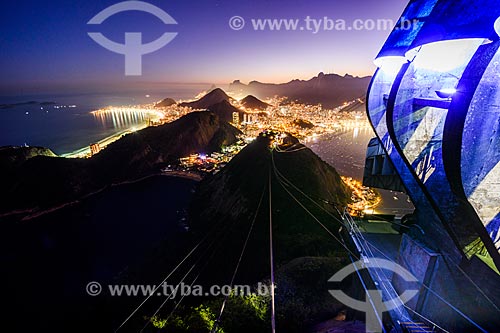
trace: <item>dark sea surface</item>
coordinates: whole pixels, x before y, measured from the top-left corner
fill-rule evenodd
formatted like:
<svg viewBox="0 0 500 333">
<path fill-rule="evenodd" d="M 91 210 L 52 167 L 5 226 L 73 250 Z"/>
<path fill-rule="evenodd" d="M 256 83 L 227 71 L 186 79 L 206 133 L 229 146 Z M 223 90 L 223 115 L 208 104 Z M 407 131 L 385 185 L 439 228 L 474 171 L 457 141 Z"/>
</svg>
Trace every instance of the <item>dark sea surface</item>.
<svg viewBox="0 0 500 333">
<path fill-rule="evenodd" d="M 147 122 L 147 117 L 139 113 L 117 124 L 110 117 L 104 120 L 96 117 L 89 112 L 108 106 L 124 106 L 153 103 L 168 97 L 178 100 L 183 99 L 191 99 L 202 91 L 208 89 L 210 85 L 194 84 L 190 85 L 167 87 L 159 91 L 150 92 L 146 91 L 116 93 L 54 94 L 50 94 L 15 96 L 0 96 L 0 104 L 6 104 L 25 103 L 30 101 L 43 102 L 55 102 L 55 105 L 43 105 L 37 104 L 16 106 L 11 108 L 0 109 L 0 146 L 14 145 L 19 146 L 26 144 L 32 146 L 43 146 L 51 149 L 57 154 L 68 153 L 81 148 L 124 130 Z M 71 109 L 69 105 L 77 106 Z"/>
<path fill-rule="evenodd" d="M 346 128 L 340 129 L 336 132 L 323 135 L 314 140 L 305 144 L 325 161 L 336 169 L 340 175 L 350 177 L 362 181 L 367 147 L 369 142 L 375 135 L 371 127 L 366 125 L 356 128 Z M 385 190 L 378 190 L 382 198 L 382 202 L 375 212 L 392 215 L 404 215 L 412 211 L 414 207 L 406 194 L 398 192 Z"/>
<path fill-rule="evenodd" d="M 368 142 L 375 136 L 372 129 L 366 125 L 360 128 L 344 128 L 332 133 L 326 134 L 319 137 L 315 140 L 305 144 L 326 162 L 335 167 L 339 174 L 361 180 L 363 176 L 364 166 Z"/>
<path fill-rule="evenodd" d="M 52 327 L 57 331 L 61 331 L 61 323 L 69 321 L 64 316 L 80 317 L 79 313 L 85 318 L 85 307 L 93 307 L 93 302 L 98 299 L 87 295 L 85 288 L 90 281 L 96 281 L 105 286 L 131 266 L 140 264 L 161 244 L 167 242 L 181 242 L 185 233 L 178 211 L 187 208 L 196 182 L 186 179 L 163 176 L 157 176 L 135 183 L 115 186 L 89 198 L 77 205 L 65 208 L 29 221 L 12 223 L 4 220 L 0 226 L 1 253 L 0 260 L 2 279 L 5 287 L 2 298 L 9 301 L 10 323 L 16 325 L 15 320 L 29 319 L 35 323 L 32 327 Z M 6 327 L 5 320 L 2 327 Z"/>
</svg>

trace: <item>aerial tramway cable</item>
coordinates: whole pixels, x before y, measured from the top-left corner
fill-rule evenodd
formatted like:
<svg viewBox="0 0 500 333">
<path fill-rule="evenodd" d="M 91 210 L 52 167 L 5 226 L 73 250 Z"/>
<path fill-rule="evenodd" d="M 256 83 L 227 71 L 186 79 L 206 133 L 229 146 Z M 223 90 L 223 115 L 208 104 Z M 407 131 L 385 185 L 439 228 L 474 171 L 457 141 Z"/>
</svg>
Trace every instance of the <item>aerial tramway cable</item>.
<svg viewBox="0 0 500 333">
<path fill-rule="evenodd" d="M 271 171 L 269 168 L 269 237 L 270 243 L 269 242 L 270 251 L 270 259 L 271 281 L 271 321 L 272 333 L 275 333 L 276 329 L 275 316 L 275 286 L 274 263 L 273 241 L 273 237 L 272 210 L 272 192 Z"/>
<path fill-rule="evenodd" d="M 245 240 L 236 266 L 231 278 L 230 285 L 232 289 L 233 287 L 235 278 L 237 274 L 239 268 L 251 235 L 259 212 L 264 195 L 265 191 L 265 186 L 264 186 L 253 219 Z M 211 333 L 215 333 L 221 320 L 222 315 L 225 309 L 225 307 L 229 297 L 229 295 L 226 295 L 222 304 L 217 318 L 212 328 Z"/>
</svg>

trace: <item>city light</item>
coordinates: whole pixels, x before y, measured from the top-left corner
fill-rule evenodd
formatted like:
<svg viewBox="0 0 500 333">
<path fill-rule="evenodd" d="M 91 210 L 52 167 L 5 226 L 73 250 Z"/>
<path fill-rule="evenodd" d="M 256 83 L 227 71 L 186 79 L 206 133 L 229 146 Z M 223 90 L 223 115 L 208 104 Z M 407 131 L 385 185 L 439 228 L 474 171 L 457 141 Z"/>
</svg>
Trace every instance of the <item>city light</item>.
<svg viewBox="0 0 500 333">
<path fill-rule="evenodd" d="M 343 181 L 352 192 L 351 199 L 352 203 L 348 204 L 349 213 L 353 216 L 358 216 L 364 214 L 372 214 L 376 211 L 373 210 L 380 204 L 382 200 L 380 195 L 375 191 L 369 187 L 363 186 L 362 182 L 349 177 L 341 176 Z"/>
</svg>

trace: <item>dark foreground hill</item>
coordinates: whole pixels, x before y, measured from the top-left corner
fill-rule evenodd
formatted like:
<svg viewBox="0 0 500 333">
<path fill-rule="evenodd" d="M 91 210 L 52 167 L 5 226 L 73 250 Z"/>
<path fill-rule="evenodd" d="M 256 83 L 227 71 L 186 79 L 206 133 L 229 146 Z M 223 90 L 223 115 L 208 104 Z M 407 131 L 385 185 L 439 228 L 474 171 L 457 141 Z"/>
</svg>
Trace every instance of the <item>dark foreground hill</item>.
<svg viewBox="0 0 500 333">
<path fill-rule="evenodd" d="M 86 296 L 84 289 L 88 281 L 125 284 L 156 284 L 171 272 L 192 248 L 197 249 L 168 280 L 169 285 L 179 283 L 223 286 L 229 284 L 251 224 L 256 219 L 234 283 L 240 285 L 269 284 L 269 215 L 271 207 L 277 288 L 276 295 L 277 321 L 280 331 L 291 333 L 304 332 L 310 326 L 333 317 L 343 307 L 328 292 L 327 279 L 347 263 L 344 250 L 295 200 L 299 201 L 335 234 L 340 226 L 330 214 L 337 217 L 334 205 L 344 206 L 351 197 L 336 171 L 292 137 L 288 137 L 279 149 L 289 149 L 289 153 L 270 152 L 270 137 L 260 137 L 244 149 L 218 173 L 205 179 L 198 184 L 189 209 L 189 231 L 179 232 L 176 220 L 176 200 L 184 206 L 191 195 L 190 184 L 177 184 L 167 177 L 114 187 L 86 199 L 79 204 L 39 217 L 28 223 L 17 223 L 11 227 L 18 238 L 1 243 L 16 254 L 11 264 L 22 279 L 10 285 L 29 287 L 20 294 L 14 289 L 8 294 L 23 304 L 12 308 L 18 319 L 26 315 L 36 322 L 29 327 L 35 328 L 51 326 L 54 332 L 66 332 L 70 326 L 73 332 L 114 331 L 145 297 L 112 297 L 105 291 L 98 297 Z M 138 175 L 159 165 L 177 154 L 185 154 L 192 148 L 218 146 L 237 132 L 208 111 L 193 114 L 165 127 L 150 128 L 122 139 L 90 160 L 72 160 L 44 157 L 31 158 L 20 167 L 26 171 L 25 163 L 49 160 L 51 164 L 38 174 L 53 179 L 76 179 L 72 173 L 96 182 L 96 170 L 100 170 L 102 179 L 120 177 L 120 170 L 136 171 Z M 180 295 L 168 302 L 151 318 L 166 298 L 154 296 L 135 313 L 120 332 L 138 332 L 151 320 L 145 332 L 170 332 L 209 333 L 224 297 L 186 297 L 180 305 Z M 265 332 L 269 327 L 269 297 L 264 295 L 230 296 L 220 325 L 226 333 Z M 42 293 L 34 296 L 29 293 L 51 278 L 51 285 Z M 293 187 L 292 183 L 313 199 L 322 209 L 307 200 Z M 80 298 L 75 297 L 70 286 L 78 288 Z M 56 189 L 66 184 L 61 181 L 51 185 Z M 68 169 L 67 161 L 73 161 L 72 169 Z M 10 273 L 11 281 L 16 281 L 17 276 Z M 179 142 L 186 142 L 187 147 L 180 147 Z M 102 271 L 110 275 L 105 280 Z M 41 253 L 33 258 L 34 251 Z"/>
<path fill-rule="evenodd" d="M 260 137 L 244 149 L 220 172 L 201 181 L 192 202 L 189 215 L 191 231 L 195 240 L 210 235 L 206 245 L 202 245 L 199 255 L 203 256 L 201 274 L 197 282 L 207 286 L 226 284 L 230 281 L 246 238 L 248 243 L 235 280 L 236 284 L 256 285 L 260 281 L 265 282 L 269 276 L 269 218 L 271 206 L 274 253 L 278 287 L 276 296 L 280 327 L 287 332 L 301 332 L 311 324 L 330 318 L 342 307 L 329 295 L 326 285 L 327 279 L 346 263 L 347 258 L 344 250 L 287 192 L 285 188 L 320 220 L 327 224 L 334 234 L 341 225 L 331 217 L 338 216 L 333 203 L 341 206 L 349 202 L 349 193 L 337 172 L 294 138 L 288 137 L 286 147 L 294 152 L 280 154 L 275 150 L 271 155 L 269 137 Z M 235 297 L 230 299 L 221 325 L 225 332 L 258 332 L 266 330 L 269 324 L 269 298 Z M 176 317 L 167 323 L 167 330 L 187 332 L 210 332 L 210 324 L 199 320 L 200 316 L 213 320 L 222 302 L 222 298 L 212 298 L 206 299 L 192 298 L 176 313 Z M 284 177 L 311 197 L 322 209 L 306 199 L 296 190 L 285 183 Z M 164 318 L 160 315 L 157 319 L 161 323 Z"/>
<path fill-rule="evenodd" d="M 246 85 L 237 80 L 230 84 L 230 92 L 254 95 L 261 99 L 270 98 L 276 95 L 288 97 L 290 101 L 296 101 L 307 104 L 321 104 L 326 107 L 331 108 L 341 105 L 345 102 L 358 98 L 365 95 L 371 78 L 369 77 L 355 77 L 348 75 L 342 76 L 335 74 L 329 74 L 319 73 L 317 76 L 309 80 L 293 80 L 287 83 L 277 84 L 262 83 L 257 81 L 253 81 Z"/>
<path fill-rule="evenodd" d="M 9 170 L 18 166 L 22 164 L 26 161 L 36 156 L 41 156 L 56 157 L 57 155 L 48 148 L 40 147 L 20 147 L 7 146 L 3 147 L 0 147 L 0 170 Z"/>
<path fill-rule="evenodd" d="M 229 285 L 247 237 L 248 241 L 234 281 L 236 285 L 252 286 L 254 293 L 258 285 L 269 285 L 270 266 L 269 257 L 269 217 L 271 208 L 277 291 L 276 296 L 277 324 L 281 331 L 292 333 L 304 332 L 313 325 L 333 317 L 344 307 L 328 293 L 327 279 L 347 264 L 347 256 L 342 246 L 338 243 L 287 193 L 286 189 L 335 234 L 340 226 L 334 204 L 341 206 L 349 201 L 349 193 L 337 172 L 294 138 L 289 136 L 279 149 L 289 149 L 291 153 L 279 153 L 275 149 L 271 156 L 269 136 L 261 136 L 245 148 L 218 173 L 204 178 L 198 185 L 189 209 L 189 220 L 191 244 L 182 251 L 174 253 L 166 248 L 161 256 L 150 258 L 149 267 L 160 267 L 167 273 L 184 258 L 178 253 L 187 253 L 193 248 L 194 254 L 186 259 L 170 281 L 196 282 L 207 290 L 212 286 Z M 210 332 L 223 301 L 223 297 L 192 297 L 185 298 L 179 307 L 173 302 L 166 302 L 154 318 L 150 317 L 164 300 L 154 299 L 148 301 L 149 306 L 136 313 L 126 328 L 138 332 L 151 318 L 147 332 L 154 332 L 160 327 L 167 332 L 204 333 Z M 269 329 L 269 295 L 255 294 L 229 297 L 220 325 L 225 333 L 246 333 L 263 332 Z M 290 185 L 284 185 L 284 177 L 311 197 L 321 208 L 306 199 Z M 142 280 L 133 278 L 142 274 L 147 270 L 138 267 L 136 273 L 130 272 L 128 283 L 137 283 Z M 353 286 L 349 281 L 347 289 Z"/>
<path fill-rule="evenodd" d="M 323 231 L 283 188 L 283 181 L 275 172 L 279 173 L 317 201 L 324 209 L 335 215 L 336 211 L 331 203 L 336 203 L 340 207 L 346 204 L 350 197 L 349 192 L 335 169 L 323 161 L 309 149 L 296 142 L 292 153 L 279 153 L 275 150 L 271 156 L 268 138 L 260 137 L 238 154 L 221 172 L 206 178 L 200 183 L 191 210 L 191 224 L 197 231 L 211 228 L 207 221 L 218 221 L 229 226 L 235 224 L 244 225 L 245 221 L 250 221 L 255 213 L 260 198 L 263 192 L 265 200 L 259 213 L 259 230 L 263 236 L 254 242 L 252 250 L 266 258 L 266 235 L 268 215 L 268 190 L 269 176 L 271 180 L 273 209 L 275 227 L 281 231 L 277 235 L 277 262 L 282 263 L 296 257 L 308 255 L 325 255 L 323 246 L 331 243 Z M 328 215 L 292 189 L 292 193 L 317 215 L 325 219 Z M 251 273 L 241 275 L 261 278 L 268 270 L 264 267 L 261 272 L 253 264 Z M 236 228 L 235 233 L 246 232 L 247 227 Z M 297 140 L 290 136 L 290 140 Z M 254 258 L 261 258 L 258 254 Z"/>
<path fill-rule="evenodd" d="M 222 145 L 229 145 L 236 142 L 239 131 L 210 112 L 195 112 L 187 115 L 174 122 L 156 127 L 152 127 L 130 134 L 111 144 L 100 153 L 89 159 L 71 159 L 47 156 L 35 156 L 14 167 L 10 164 L 2 164 L 0 175 L 5 199 L 0 206 L 0 213 L 6 213 L 14 210 L 43 209 L 75 200 L 81 197 L 115 183 L 136 179 L 156 172 L 165 165 L 174 162 L 179 158 L 197 152 L 211 152 L 220 150 Z M 5 155 L 20 156 L 19 148 L 10 148 L 10 152 L 4 151 Z"/>
</svg>

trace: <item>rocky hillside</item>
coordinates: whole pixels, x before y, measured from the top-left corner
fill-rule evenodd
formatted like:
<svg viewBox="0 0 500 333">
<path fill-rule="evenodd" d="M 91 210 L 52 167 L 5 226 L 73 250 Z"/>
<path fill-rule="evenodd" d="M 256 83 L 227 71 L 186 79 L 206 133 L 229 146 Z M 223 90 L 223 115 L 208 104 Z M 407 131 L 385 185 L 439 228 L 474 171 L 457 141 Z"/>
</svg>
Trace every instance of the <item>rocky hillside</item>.
<svg viewBox="0 0 500 333">
<path fill-rule="evenodd" d="M 225 262 L 233 260 L 243 236 L 248 231 L 248 224 L 255 214 L 260 197 L 264 192 L 263 201 L 257 217 L 257 221 L 246 264 L 246 272 L 244 267 L 241 276 L 251 279 L 262 278 L 267 273 L 267 267 L 262 264 L 262 258 L 267 258 L 268 227 L 269 211 L 268 183 L 271 176 L 273 223 L 276 231 L 276 258 L 278 263 L 284 263 L 294 258 L 304 256 L 321 256 L 339 250 L 339 245 L 331 241 L 330 237 L 294 200 L 284 189 L 283 180 L 275 173 L 280 173 L 332 214 L 336 214 L 333 203 L 343 206 L 348 202 L 350 194 L 337 172 L 310 150 L 295 142 L 294 150 L 304 148 L 292 153 L 273 152 L 274 161 L 273 165 L 269 148 L 269 139 L 261 136 L 238 154 L 224 169 L 215 175 L 205 178 L 200 184 L 191 208 L 191 218 L 193 229 L 203 233 L 211 227 L 210 223 L 216 221 L 223 226 L 232 227 L 233 233 L 225 242 L 224 257 Z M 302 196 L 294 189 L 287 187 L 297 199 L 321 219 L 332 220 L 327 214 Z M 227 265 L 220 263 L 217 273 L 224 274 Z M 338 230 L 338 225 L 331 221 L 333 231 Z"/>
<path fill-rule="evenodd" d="M 198 152 L 209 153 L 220 150 L 221 146 L 235 143 L 240 132 L 215 114 L 211 112 L 193 112 L 171 123 L 156 127 L 150 127 L 138 132 L 128 135 L 109 146 L 90 160 L 91 164 L 105 173 L 105 177 L 116 181 L 133 176 L 139 177 L 153 170 L 155 171 L 165 165 L 176 161 L 180 158 Z"/>
<path fill-rule="evenodd" d="M 269 285 L 269 216 L 271 207 L 276 278 L 276 305 L 278 322 L 281 330 L 292 333 L 304 332 L 312 325 L 335 316 L 342 307 L 328 292 L 327 279 L 347 264 L 348 259 L 344 250 L 295 200 L 296 199 L 329 228 L 333 233 L 337 233 L 340 225 L 328 214 L 337 215 L 333 203 L 341 206 L 349 201 L 349 193 L 337 172 L 294 138 L 288 135 L 281 146 L 271 152 L 270 145 L 273 135 L 262 136 L 247 146 L 218 173 L 200 182 L 190 208 L 189 217 L 193 240 L 209 235 L 210 239 L 201 251 L 206 257 L 203 271 L 196 283 L 208 286 L 229 283 L 254 218 L 256 218 L 234 284 L 255 286 L 259 282 Z M 262 332 L 269 328 L 269 299 L 264 296 L 231 297 L 226 305 L 220 326 L 224 332 Z M 202 325 L 200 318 L 215 318 L 221 306 L 223 297 L 203 299 L 194 298 L 166 324 L 166 331 L 193 332 L 210 332 L 210 325 Z M 323 210 L 304 197 L 289 184 L 285 184 L 284 178 L 312 198 Z M 283 149 L 290 149 L 290 153 L 278 153 Z M 294 198 L 286 190 L 290 191 Z"/>
<path fill-rule="evenodd" d="M 49 156 L 36 156 L 27 160 L 11 169 L 4 168 L 0 169 L 0 179 L 3 185 L 3 192 L 6 199 L 0 206 L 0 214 L 15 210 L 44 209 L 76 199 L 114 183 L 136 179 L 149 174 L 158 172 L 160 168 L 175 161 L 179 158 L 197 152 L 211 152 L 220 150 L 222 145 L 229 145 L 237 141 L 238 130 L 210 112 L 195 112 L 187 115 L 174 122 L 156 127 L 152 127 L 127 135 L 110 145 L 100 153 L 89 159 L 71 159 Z M 3 160 L 23 161 L 14 150 L 12 154 L 4 154 Z"/>
<path fill-rule="evenodd" d="M 227 100 L 228 102 L 233 99 L 227 95 L 221 88 L 217 88 L 212 90 L 204 96 L 198 100 L 190 102 L 181 103 L 180 106 L 190 107 L 193 109 L 208 109 L 209 107 Z"/>
<path fill-rule="evenodd" d="M 245 108 L 258 110 L 262 111 L 266 109 L 270 105 L 266 103 L 251 95 L 249 95 L 240 101 L 240 102 Z"/>
</svg>

